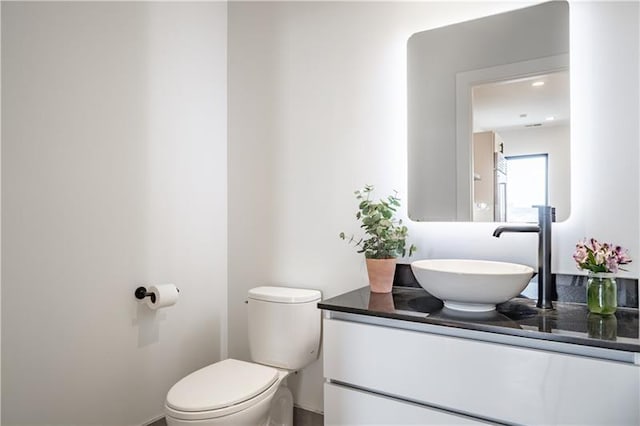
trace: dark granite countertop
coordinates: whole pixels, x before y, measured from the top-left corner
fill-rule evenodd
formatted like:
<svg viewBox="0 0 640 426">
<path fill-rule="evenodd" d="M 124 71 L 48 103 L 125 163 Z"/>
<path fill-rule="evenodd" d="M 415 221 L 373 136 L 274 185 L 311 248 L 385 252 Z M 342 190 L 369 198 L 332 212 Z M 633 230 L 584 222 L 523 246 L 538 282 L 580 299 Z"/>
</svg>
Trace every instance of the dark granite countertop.
<svg viewBox="0 0 640 426">
<path fill-rule="evenodd" d="M 555 309 L 547 311 L 536 308 L 534 300 L 523 298 L 515 298 L 505 303 L 498 305 L 496 311 L 485 313 L 467 313 L 443 308 L 442 302 L 421 288 L 415 288 L 394 286 L 392 293 L 385 294 L 371 293 L 368 286 L 323 301 L 318 304 L 319 309 L 450 327 L 582 345 L 631 352 L 640 352 L 639 313 L 638 309 L 628 308 L 619 308 L 613 316 L 602 316 L 589 313 L 586 305 L 577 303 L 555 303 Z"/>
</svg>

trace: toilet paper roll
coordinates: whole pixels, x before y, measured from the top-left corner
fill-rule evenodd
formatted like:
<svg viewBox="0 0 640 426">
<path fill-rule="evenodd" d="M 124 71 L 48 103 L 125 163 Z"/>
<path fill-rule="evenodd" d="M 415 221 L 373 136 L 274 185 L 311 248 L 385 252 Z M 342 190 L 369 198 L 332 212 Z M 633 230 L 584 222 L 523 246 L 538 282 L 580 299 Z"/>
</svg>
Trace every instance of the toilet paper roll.
<svg viewBox="0 0 640 426">
<path fill-rule="evenodd" d="M 146 303 L 149 308 L 154 310 L 160 308 L 174 305 L 178 299 L 179 292 L 174 284 L 162 284 L 157 286 L 153 285 L 149 287 L 148 292 L 155 295 L 153 303 L 151 297 L 146 298 Z"/>
</svg>

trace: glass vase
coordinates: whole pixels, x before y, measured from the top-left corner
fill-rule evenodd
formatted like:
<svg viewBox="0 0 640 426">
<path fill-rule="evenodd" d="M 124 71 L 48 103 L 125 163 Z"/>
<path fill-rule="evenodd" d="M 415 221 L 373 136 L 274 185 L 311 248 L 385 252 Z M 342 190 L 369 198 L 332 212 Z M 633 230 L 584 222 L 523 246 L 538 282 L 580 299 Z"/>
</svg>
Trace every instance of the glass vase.
<svg viewBox="0 0 640 426">
<path fill-rule="evenodd" d="M 588 308 L 591 313 L 603 315 L 610 315 L 616 312 L 617 306 L 617 287 L 614 274 L 608 273 L 590 273 L 588 278 L 587 287 L 587 302 Z"/>
</svg>

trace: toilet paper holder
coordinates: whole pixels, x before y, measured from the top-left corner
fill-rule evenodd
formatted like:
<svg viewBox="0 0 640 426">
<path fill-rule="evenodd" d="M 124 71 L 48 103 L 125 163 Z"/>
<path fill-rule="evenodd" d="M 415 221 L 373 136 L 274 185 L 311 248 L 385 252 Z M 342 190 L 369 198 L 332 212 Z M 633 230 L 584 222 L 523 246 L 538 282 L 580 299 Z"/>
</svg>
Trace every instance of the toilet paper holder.
<svg viewBox="0 0 640 426">
<path fill-rule="evenodd" d="M 152 303 L 156 303 L 156 297 L 154 293 L 150 292 L 148 292 L 146 287 L 142 286 L 140 286 L 135 290 L 134 294 L 137 300 L 142 300 L 146 297 L 150 297 Z M 180 290 L 176 288 L 176 289 L 179 293 Z"/>
</svg>

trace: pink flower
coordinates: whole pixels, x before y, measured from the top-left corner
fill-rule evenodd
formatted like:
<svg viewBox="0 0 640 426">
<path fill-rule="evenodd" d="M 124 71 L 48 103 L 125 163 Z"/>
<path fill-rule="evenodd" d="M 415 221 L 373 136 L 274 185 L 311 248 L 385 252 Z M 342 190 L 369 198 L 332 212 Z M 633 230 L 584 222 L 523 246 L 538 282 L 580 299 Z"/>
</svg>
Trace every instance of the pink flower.
<svg viewBox="0 0 640 426">
<path fill-rule="evenodd" d="M 579 264 L 584 263 L 586 260 L 588 256 L 587 250 L 585 246 L 583 245 L 579 244 L 576 246 L 577 248 L 573 255 L 574 260 Z"/>
<path fill-rule="evenodd" d="M 619 246 L 615 246 L 615 253 L 617 257 L 617 260 L 619 264 L 623 264 L 630 263 L 631 259 L 629 255 L 627 250 Z"/>
<path fill-rule="evenodd" d="M 617 257 L 613 256 L 612 257 L 608 257 L 606 261 L 606 266 L 609 272 L 613 273 L 617 273 L 618 271 L 618 266 Z"/>
<path fill-rule="evenodd" d="M 580 269 L 585 269 L 597 273 L 616 273 L 621 269 L 620 266 L 631 262 L 631 258 L 628 253 L 628 251 L 620 246 L 615 246 L 608 243 L 600 243 L 594 238 L 590 238 L 587 243 L 587 240 L 581 241 L 576 244 L 576 250 L 573 255 L 576 265 Z"/>
</svg>

